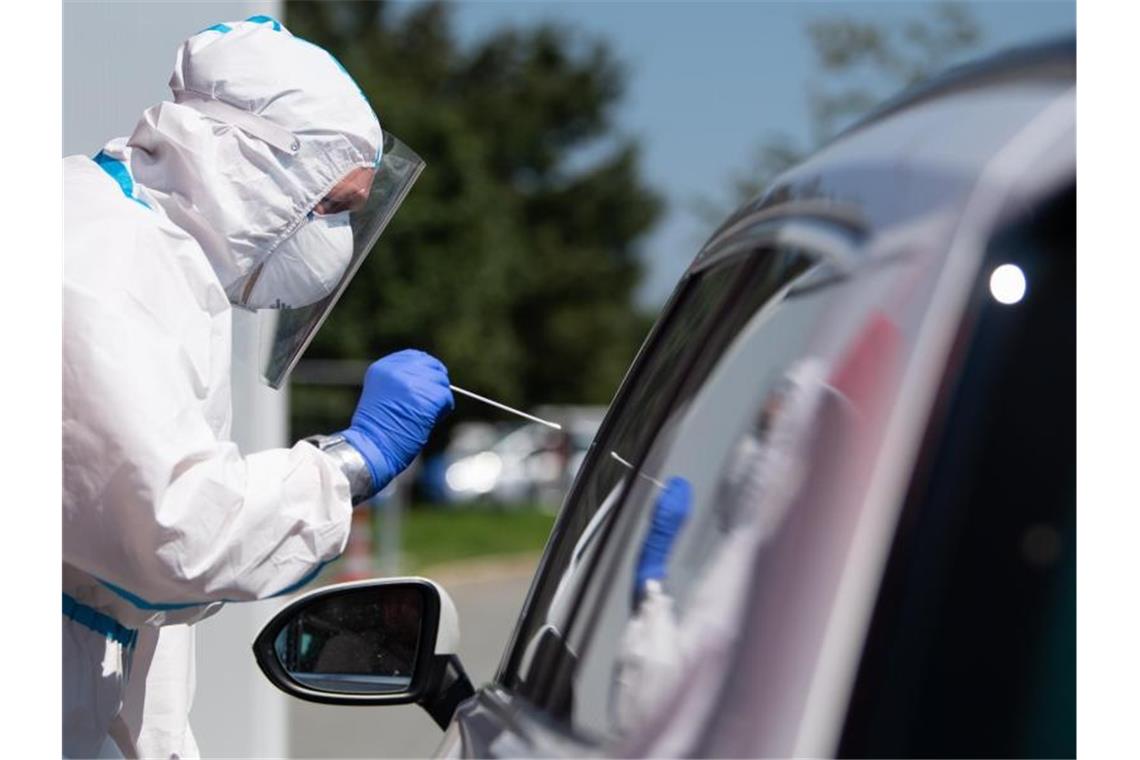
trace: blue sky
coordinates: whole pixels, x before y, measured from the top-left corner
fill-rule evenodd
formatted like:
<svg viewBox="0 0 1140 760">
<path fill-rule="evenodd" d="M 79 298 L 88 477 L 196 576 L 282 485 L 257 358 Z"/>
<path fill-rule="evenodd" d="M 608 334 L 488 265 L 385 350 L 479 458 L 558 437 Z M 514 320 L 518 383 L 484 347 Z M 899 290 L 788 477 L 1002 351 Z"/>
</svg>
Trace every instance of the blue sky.
<svg viewBox="0 0 1140 760">
<path fill-rule="evenodd" d="M 504 24 L 528 25 L 547 20 L 562 21 L 590 34 L 607 37 L 628 69 L 627 93 L 616 115 L 620 130 L 641 139 L 645 180 L 666 195 L 668 207 L 660 223 L 642 244 L 648 273 L 640 298 L 649 305 L 662 302 L 708 232 L 708 223 L 691 210 L 695 198 L 725 199 L 730 176 L 746 167 L 764 135 L 781 131 L 806 142 L 810 134 L 804 87 L 816 72 L 803 28 L 807 20 L 838 14 L 890 23 L 923 14 L 923 2 L 671 2 L 592 2 L 565 0 L 558 2 L 455 2 L 455 30 L 467 44 Z M 1073 32 L 1076 24 L 1074 2 L 1004 2 L 967 3 L 982 28 L 984 40 L 970 58 L 1026 41 Z"/>
<path fill-rule="evenodd" d="M 627 91 L 615 115 L 620 132 L 640 138 L 645 180 L 666 196 L 668 206 L 659 225 L 641 244 L 648 274 L 640 295 L 645 304 L 660 304 L 710 230 L 692 208 L 695 199 L 725 199 L 731 175 L 744 171 L 763 136 L 780 131 L 806 142 L 809 134 L 805 87 L 816 73 L 803 29 L 807 20 L 840 14 L 889 23 L 922 14 L 926 2 L 709 2 L 652 0 L 645 2 L 562 0 L 463 1 L 453 3 L 455 31 L 469 45 L 503 24 L 530 25 L 547 20 L 562 21 L 589 36 L 606 37 L 628 69 Z M 176 45 L 189 33 L 225 18 L 240 18 L 255 12 L 280 13 L 279 3 L 269 0 L 229 0 L 225 2 L 89 2 L 66 0 L 63 18 L 64 153 L 92 153 L 113 135 L 129 134 L 143 109 L 170 96 L 166 84 Z M 1073 32 L 1076 6 L 1070 1 L 1046 2 L 967 2 L 984 33 L 977 56 L 1024 41 Z M 108 55 L 106 39 L 129 41 Z"/>
</svg>

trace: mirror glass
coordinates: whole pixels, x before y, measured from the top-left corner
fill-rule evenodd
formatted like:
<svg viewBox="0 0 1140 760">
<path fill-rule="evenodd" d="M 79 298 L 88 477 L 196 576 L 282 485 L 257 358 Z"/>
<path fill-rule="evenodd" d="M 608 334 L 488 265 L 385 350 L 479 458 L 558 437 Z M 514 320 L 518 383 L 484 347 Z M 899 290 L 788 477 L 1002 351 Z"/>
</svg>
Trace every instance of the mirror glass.
<svg viewBox="0 0 1140 760">
<path fill-rule="evenodd" d="M 301 685 L 317 690 L 369 694 L 393 693 L 407 690 L 411 685 L 424 609 L 424 591 L 420 587 L 394 585 L 347 590 L 317 598 L 296 613 L 275 638 L 275 649 L 278 660 L 289 675 Z"/>
</svg>

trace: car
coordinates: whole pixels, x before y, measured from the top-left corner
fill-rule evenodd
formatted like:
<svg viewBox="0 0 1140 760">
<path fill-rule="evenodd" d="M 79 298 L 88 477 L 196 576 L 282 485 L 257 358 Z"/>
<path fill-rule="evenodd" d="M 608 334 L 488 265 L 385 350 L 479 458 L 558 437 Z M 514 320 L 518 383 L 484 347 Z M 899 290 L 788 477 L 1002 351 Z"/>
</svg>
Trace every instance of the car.
<svg viewBox="0 0 1140 760">
<path fill-rule="evenodd" d="M 445 730 L 437 754 L 447 757 L 710 756 L 1075 756 L 1075 739 L 1075 313 L 1075 40 L 1064 40 L 1013 51 L 948 72 L 884 105 L 782 176 L 726 220 L 695 256 L 625 377 L 562 505 L 517 623 L 492 681 L 474 689 L 457 657 L 458 619 L 445 589 L 426 579 L 381 579 L 319 589 L 290 602 L 261 632 L 254 653 L 271 682 L 304 700 L 362 705 L 419 702 Z M 646 556 L 652 553 L 665 562 L 643 583 Z M 339 655 L 321 665 L 325 648 L 338 641 Z"/>
<path fill-rule="evenodd" d="M 509 424 L 465 423 L 457 427 L 446 450 L 425 465 L 421 478 L 425 491 L 438 503 L 461 505 L 476 502 L 491 502 L 503 505 L 548 505 L 555 510 L 581 464 L 601 421 L 602 412 L 592 407 L 560 407 L 537 409 L 546 418 L 559 421 L 562 429 L 556 430 L 539 423 Z"/>
</svg>

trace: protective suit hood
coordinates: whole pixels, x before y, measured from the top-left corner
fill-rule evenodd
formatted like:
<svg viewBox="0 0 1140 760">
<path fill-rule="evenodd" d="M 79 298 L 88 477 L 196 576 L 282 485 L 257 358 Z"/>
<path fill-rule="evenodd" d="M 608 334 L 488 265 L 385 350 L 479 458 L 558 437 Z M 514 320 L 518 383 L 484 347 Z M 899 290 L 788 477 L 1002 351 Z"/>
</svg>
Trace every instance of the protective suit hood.
<svg viewBox="0 0 1140 760">
<path fill-rule="evenodd" d="M 384 137 L 377 117 L 353 79 L 327 51 L 294 36 L 272 18 L 256 16 L 242 22 L 215 25 L 187 39 L 179 48 L 170 84 L 175 102 L 163 102 L 146 110 L 128 141 L 131 175 L 170 220 L 196 238 L 232 302 L 237 302 L 251 277 L 304 222 L 315 205 L 354 168 L 378 166 Z M 287 142 L 276 146 L 225 118 L 225 109 L 239 109 L 286 136 Z"/>
</svg>

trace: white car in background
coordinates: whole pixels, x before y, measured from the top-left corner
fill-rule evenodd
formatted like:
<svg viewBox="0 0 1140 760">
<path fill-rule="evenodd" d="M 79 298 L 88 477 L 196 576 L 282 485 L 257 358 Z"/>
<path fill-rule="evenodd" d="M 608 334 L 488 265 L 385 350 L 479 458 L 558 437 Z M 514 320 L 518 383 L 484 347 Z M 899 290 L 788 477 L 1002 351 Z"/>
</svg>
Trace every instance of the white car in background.
<svg viewBox="0 0 1140 760">
<path fill-rule="evenodd" d="M 536 411 L 548 418 L 559 421 L 564 429 L 557 431 L 537 423 L 499 426 L 471 423 L 457 427 L 451 442 L 444 453 L 443 490 L 444 500 L 450 503 L 491 502 L 502 505 L 540 505 L 554 510 L 568 489 L 601 422 L 605 408 L 573 407 L 547 407 Z"/>
</svg>

